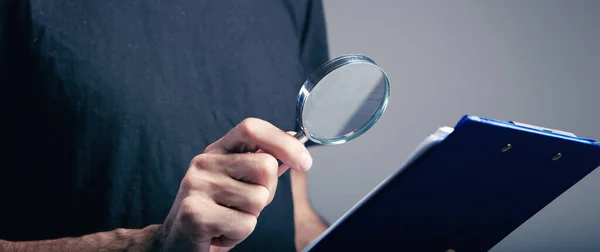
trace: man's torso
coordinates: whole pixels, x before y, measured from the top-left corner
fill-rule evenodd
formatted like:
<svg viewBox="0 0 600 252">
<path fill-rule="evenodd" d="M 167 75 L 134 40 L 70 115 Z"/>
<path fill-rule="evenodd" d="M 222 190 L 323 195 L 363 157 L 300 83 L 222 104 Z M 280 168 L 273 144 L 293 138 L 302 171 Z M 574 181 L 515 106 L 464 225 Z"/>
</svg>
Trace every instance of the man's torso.
<svg viewBox="0 0 600 252">
<path fill-rule="evenodd" d="M 27 51 L 11 69 L 12 80 L 3 79 L 4 101 L 4 149 L 1 194 L 4 205 L 0 211 L 0 239 L 43 239 L 79 235 L 121 227 L 138 228 L 151 224 L 162 223 L 191 159 L 246 117 L 257 117 L 268 121 L 285 130 L 294 130 L 295 96 L 301 84 L 304 71 L 299 59 L 303 20 L 306 14 L 306 3 L 254 1 L 119 1 L 115 0 L 73 1 L 53 1 L 31 0 L 29 5 L 22 4 L 19 24 L 28 31 L 13 39 L 11 43 L 27 42 Z M 256 231 L 245 243 L 250 247 L 279 250 L 293 246 L 293 214 L 288 174 L 281 177 L 276 197 L 261 215 Z M 258 244 L 266 240 L 276 241 L 272 245 Z"/>
</svg>

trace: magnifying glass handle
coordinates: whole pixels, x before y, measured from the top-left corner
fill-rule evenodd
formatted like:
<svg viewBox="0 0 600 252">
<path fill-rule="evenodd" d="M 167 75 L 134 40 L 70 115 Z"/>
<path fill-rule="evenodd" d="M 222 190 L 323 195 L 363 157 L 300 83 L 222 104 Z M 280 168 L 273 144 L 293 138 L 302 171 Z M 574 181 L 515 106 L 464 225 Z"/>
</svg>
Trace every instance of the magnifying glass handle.
<svg viewBox="0 0 600 252">
<path fill-rule="evenodd" d="M 308 137 L 305 135 L 303 131 L 300 131 L 298 132 L 293 136 L 297 139 L 303 144 L 307 142 L 308 141 Z"/>
</svg>

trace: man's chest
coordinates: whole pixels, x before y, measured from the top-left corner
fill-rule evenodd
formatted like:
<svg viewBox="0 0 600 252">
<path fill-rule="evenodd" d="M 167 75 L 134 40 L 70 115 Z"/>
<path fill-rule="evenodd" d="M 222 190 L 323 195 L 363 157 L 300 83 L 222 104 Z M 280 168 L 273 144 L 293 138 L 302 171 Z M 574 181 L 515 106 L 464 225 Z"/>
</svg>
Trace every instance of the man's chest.
<svg viewBox="0 0 600 252">
<path fill-rule="evenodd" d="M 51 1 L 31 0 L 32 33 L 31 40 L 34 56 L 39 62 L 34 70 L 42 93 L 48 93 L 57 103 L 83 110 L 88 110 L 101 119 L 144 121 L 156 119 L 178 120 L 183 123 L 191 115 L 208 115 L 219 124 L 231 124 L 248 116 L 265 117 L 269 119 L 293 112 L 295 94 L 301 83 L 298 58 L 300 40 L 296 13 L 280 3 L 270 3 L 237 1 Z"/>
</svg>

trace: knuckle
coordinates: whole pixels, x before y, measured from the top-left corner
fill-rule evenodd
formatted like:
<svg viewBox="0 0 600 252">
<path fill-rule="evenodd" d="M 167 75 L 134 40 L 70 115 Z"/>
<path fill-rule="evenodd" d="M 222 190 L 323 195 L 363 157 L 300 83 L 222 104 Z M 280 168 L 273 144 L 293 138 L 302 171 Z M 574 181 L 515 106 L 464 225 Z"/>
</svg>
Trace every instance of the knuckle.
<svg viewBox="0 0 600 252">
<path fill-rule="evenodd" d="M 206 209 L 202 209 L 202 205 L 198 203 L 190 197 L 186 197 L 182 202 L 180 208 L 180 215 L 179 219 L 189 227 L 189 230 L 196 230 L 197 232 L 206 236 L 215 236 L 219 235 L 222 229 L 220 228 L 219 223 L 209 219 L 204 213 Z"/>
<path fill-rule="evenodd" d="M 256 168 L 257 175 L 261 177 L 264 181 L 268 181 L 276 177 L 277 175 L 277 161 L 272 155 L 264 153 L 261 153 L 261 155 L 259 155 L 260 159 Z"/>
<path fill-rule="evenodd" d="M 201 169 L 210 166 L 211 162 L 211 155 L 204 153 L 194 157 L 192 160 L 192 166 L 196 167 Z"/>
<path fill-rule="evenodd" d="M 202 191 L 202 192 L 211 190 L 212 188 L 212 182 L 200 176 L 196 176 L 189 173 L 184 176 L 184 177 L 181 181 L 180 185 L 180 189 L 187 192 L 192 191 Z"/>
<path fill-rule="evenodd" d="M 239 230 L 243 235 L 247 237 L 248 236 L 253 232 L 255 228 L 257 223 L 257 219 L 255 216 L 247 215 L 241 220 L 240 219 L 240 223 L 239 227 L 241 229 Z"/>
<path fill-rule="evenodd" d="M 260 211 L 266 206 L 270 198 L 271 194 L 269 190 L 266 187 L 260 186 L 258 191 L 257 192 L 256 196 L 257 200 L 257 206 L 259 207 Z"/>
<path fill-rule="evenodd" d="M 265 154 L 264 157 L 263 165 L 265 168 L 268 176 L 273 177 L 273 178 L 277 176 L 278 163 L 277 159 L 273 156 L 268 154 Z"/>
<path fill-rule="evenodd" d="M 246 118 L 238 125 L 238 129 L 242 137 L 248 139 L 253 139 L 256 134 L 256 133 L 258 126 L 261 122 L 259 119 L 253 118 Z"/>
<path fill-rule="evenodd" d="M 190 232 L 194 233 L 193 235 L 201 237 L 217 237 L 225 234 L 227 223 L 221 219 L 215 219 L 210 212 L 210 207 L 207 207 L 203 204 L 199 204 L 198 200 L 188 197 L 181 201 L 179 220 L 183 222 Z M 240 226 L 249 225 L 247 224 L 243 224 Z"/>
<path fill-rule="evenodd" d="M 210 144 L 204 148 L 203 153 L 209 152 L 211 151 L 215 148 L 216 142 L 214 142 Z"/>
<path fill-rule="evenodd" d="M 192 224 L 194 226 L 202 226 L 204 221 L 204 219 L 202 215 L 202 211 L 199 209 L 201 206 L 197 204 L 195 200 L 191 197 L 187 197 L 182 200 L 180 207 L 180 219 L 184 222 Z"/>
<path fill-rule="evenodd" d="M 273 186 L 277 184 L 277 180 L 278 164 L 277 159 L 271 155 L 267 154 L 262 155 L 263 159 L 260 163 L 259 167 L 257 167 L 257 176 L 261 176 L 262 185 L 266 187 L 266 189 L 273 190 Z"/>
<path fill-rule="evenodd" d="M 258 188 L 251 197 L 247 198 L 249 210 L 251 210 L 249 212 L 254 215 L 258 215 L 268 203 L 270 195 L 269 191 L 266 188 L 262 186 L 257 186 Z"/>
<path fill-rule="evenodd" d="M 187 191 L 191 190 L 196 187 L 196 183 L 192 178 L 191 180 L 190 175 L 186 175 L 181 181 L 180 185 L 180 189 Z"/>
<path fill-rule="evenodd" d="M 255 176 L 257 176 L 258 181 L 256 181 L 262 185 L 266 185 L 267 180 L 268 181 L 271 174 L 269 173 L 271 173 L 267 167 L 263 165 L 260 165 L 256 167 L 254 172 L 256 173 Z"/>
</svg>

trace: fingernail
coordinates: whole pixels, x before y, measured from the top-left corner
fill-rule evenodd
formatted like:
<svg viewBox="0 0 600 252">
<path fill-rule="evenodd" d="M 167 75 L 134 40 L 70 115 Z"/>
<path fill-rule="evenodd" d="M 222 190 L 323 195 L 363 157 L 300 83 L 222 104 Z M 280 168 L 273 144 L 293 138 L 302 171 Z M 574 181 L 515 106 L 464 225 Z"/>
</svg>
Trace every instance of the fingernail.
<svg viewBox="0 0 600 252">
<path fill-rule="evenodd" d="M 303 171 L 307 171 L 312 167 L 312 163 L 313 161 L 311 156 L 310 153 L 306 152 L 304 152 L 301 157 L 301 162 L 300 167 Z"/>
</svg>

